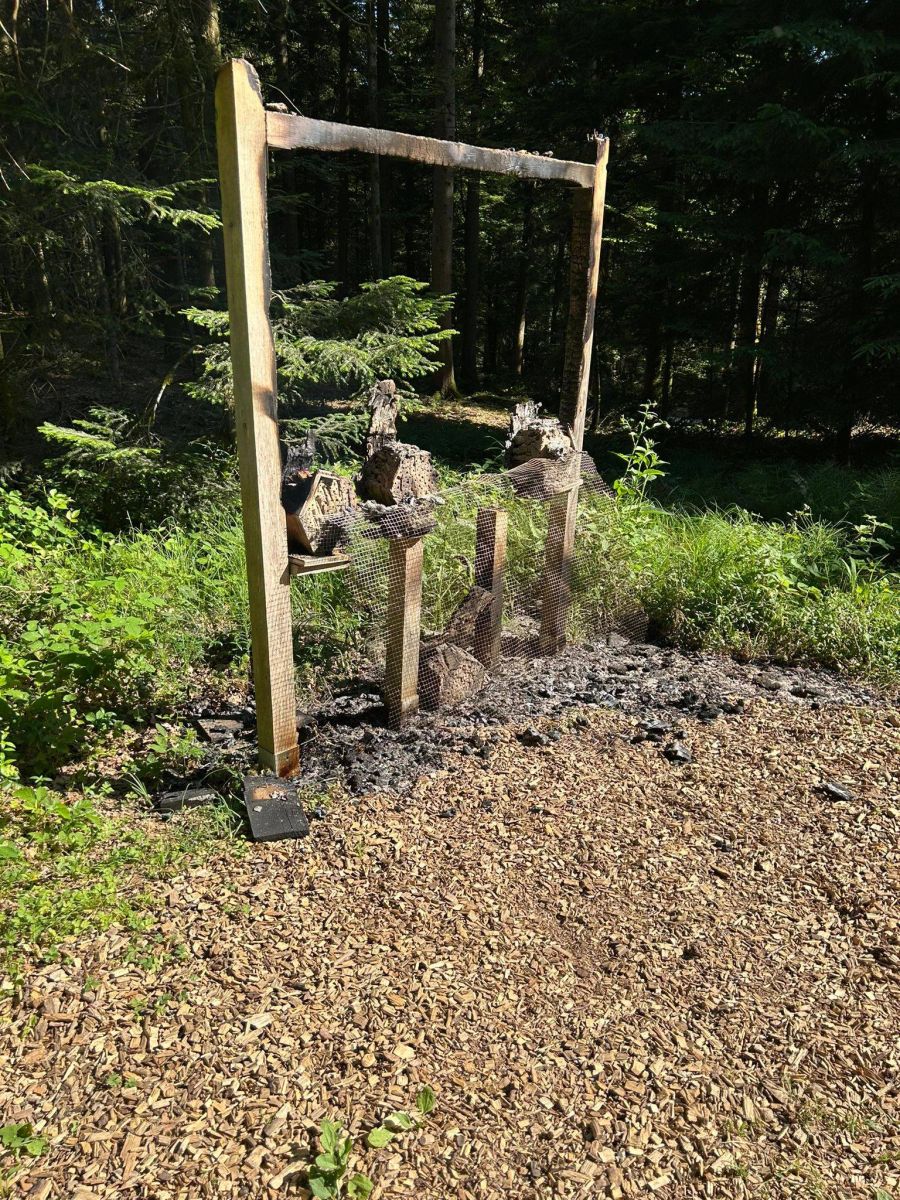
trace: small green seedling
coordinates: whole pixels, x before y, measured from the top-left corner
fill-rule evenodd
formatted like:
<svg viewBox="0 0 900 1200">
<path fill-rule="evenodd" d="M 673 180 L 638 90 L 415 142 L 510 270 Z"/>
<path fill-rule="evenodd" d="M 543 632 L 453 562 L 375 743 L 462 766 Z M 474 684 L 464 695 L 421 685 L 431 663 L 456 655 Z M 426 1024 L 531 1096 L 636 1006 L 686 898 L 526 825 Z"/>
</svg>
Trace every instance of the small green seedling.
<svg viewBox="0 0 900 1200">
<path fill-rule="evenodd" d="M 406 1111 L 396 1111 L 385 1118 L 382 1124 L 370 1131 L 367 1140 L 368 1147 L 376 1149 L 386 1146 L 396 1134 L 412 1131 L 421 1126 L 422 1121 L 414 1119 Z M 422 1118 L 428 1115 L 434 1110 L 435 1098 L 432 1088 L 426 1085 L 420 1091 L 416 1099 L 416 1109 Z"/>
<path fill-rule="evenodd" d="M 343 1135 L 342 1125 L 323 1119 L 319 1136 L 322 1152 L 316 1156 L 314 1163 L 309 1172 L 309 1186 L 313 1196 L 320 1200 L 331 1200 L 342 1195 L 345 1183 L 347 1200 L 366 1200 L 375 1186 L 368 1177 L 358 1172 L 346 1179 L 352 1148 L 352 1137 Z"/>
<path fill-rule="evenodd" d="M 11 1153 L 16 1159 L 23 1154 L 33 1158 L 40 1157 L 47 1145 L 46 1139 L 34 1134 L 32 1125 L 27 1122 L 19 1122 L 6 1125 L 0 1128 L 0 1144 L 4 1152 Z"/>
</svg>

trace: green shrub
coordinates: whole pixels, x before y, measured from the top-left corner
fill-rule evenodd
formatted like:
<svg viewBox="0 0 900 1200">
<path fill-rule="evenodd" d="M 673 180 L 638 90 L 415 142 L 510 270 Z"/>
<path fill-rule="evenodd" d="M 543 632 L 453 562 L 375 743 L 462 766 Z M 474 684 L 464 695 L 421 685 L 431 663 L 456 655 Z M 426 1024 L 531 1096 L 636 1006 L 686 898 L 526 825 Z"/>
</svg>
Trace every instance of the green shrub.
<svg viewBox="0 0 900 1200">
<path fill-rule="evenodd" d="M 79 515 L 66 498 L 52 491 L 43 505 L 30 503 L 9 490 L 0 496 L 0 730 L 0 765 L 9 776 L 15 763 L 25 775 L 47 775 L 120 723 L 145 722 L 157 706 L 170 704 L 190 691 L 192 667 L 225 665 L 216 651 L 224 642 L 228 665 L 245 654 L 247 645 L 246 592 L 239 526 L 235 512 L 220 513 L 218 531 L 209 523 L 207 534 L 173 529 L 116 537 L 78 528 Z"/>
</svg>

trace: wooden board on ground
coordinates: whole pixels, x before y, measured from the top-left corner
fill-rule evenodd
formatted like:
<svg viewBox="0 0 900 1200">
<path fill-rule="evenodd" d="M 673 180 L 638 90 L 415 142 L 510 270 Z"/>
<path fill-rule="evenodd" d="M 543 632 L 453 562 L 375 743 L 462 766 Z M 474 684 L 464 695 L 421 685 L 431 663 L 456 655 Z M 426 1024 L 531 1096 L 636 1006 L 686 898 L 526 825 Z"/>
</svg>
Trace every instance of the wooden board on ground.
<svg viewBox="0 0 900 1200">
<path fill-rule="evenodd" d="M 252 776 L 244 779 L 244 801 L 253 839 L 257 841 L 272 841 L 305 837 L 309 832 L 309 824 L 299 799 L 296 788 L 289 782 L 269 776 Z"/>
</svg>

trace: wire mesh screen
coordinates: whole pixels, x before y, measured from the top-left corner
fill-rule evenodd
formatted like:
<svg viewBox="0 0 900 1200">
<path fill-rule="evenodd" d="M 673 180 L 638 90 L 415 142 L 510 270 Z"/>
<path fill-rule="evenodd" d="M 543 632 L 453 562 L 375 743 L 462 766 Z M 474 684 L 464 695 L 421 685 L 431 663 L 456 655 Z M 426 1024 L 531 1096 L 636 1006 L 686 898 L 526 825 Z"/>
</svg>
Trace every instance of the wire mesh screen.
<svg viewBox="0 0 900 1200">
<path fill-rule="evenodd" d="M 635 600 L 626 546 L 620 530 L 621 510 L 588 456 L 582 456 L 581 473 L 569 481 L 578 494 L 572 546 L 553 549 L 552 522 L 562 523 L 571 487 L 561 491 L 555 462 L 539 458 L 505 473 L 475 475 L 442 493 L 390 508 L 368 506 L 344 515 L 339 548 L 349 556 L 349 567 L 336 575 L 302 581 L 297 590 L 299 636 L 305 639 L 341 640 L 344 678 L 355 675 L 378 687 L 384 680 L 392 573 L 404 569 L 402 556 L 391 553 L 391 543 L 422 538 L 421 625 L 418 672 L 419 703 L 424 710 L 450 706 L 489 686 L 493 671 L 508 672 L 564 645 L 591 642 L 618 634 L 635 641 L 644 639 L 648 621 Z"/>
</svg>

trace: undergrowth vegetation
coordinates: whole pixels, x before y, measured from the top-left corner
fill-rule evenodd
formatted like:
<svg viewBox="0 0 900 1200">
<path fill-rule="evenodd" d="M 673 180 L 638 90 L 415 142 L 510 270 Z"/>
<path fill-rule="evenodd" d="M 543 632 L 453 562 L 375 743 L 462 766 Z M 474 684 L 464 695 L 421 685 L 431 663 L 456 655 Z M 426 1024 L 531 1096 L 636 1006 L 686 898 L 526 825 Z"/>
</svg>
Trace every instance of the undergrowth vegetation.
<svg viewBox="0 0 900 1200">
<path fill-rule="evenodd" d="M 73 801 L 45 786 L 16 786 L 6 789 L 0 821 L 0 907 L 4 913 L 0 929 L 0 973 L 9 972 L 14 986 L 17 966 L 24 958 L 54 959 L 62 943 L 85 930 L 101 930 L 116 924 L 130 936 L 125 958 L 151 969 L 166 957 L 186 952 L 176 939 L 164 940 L 151 932 L 162 899 L 153 882 L 166 879 L 197 856 L 221 850 L 224 837 L 229 854 L 238 851 L 228 838 L 235 825 L 233 813 L 224 805 L 188 814 L 163 828 L 128 825 L 105 814 L 102 802 L 109 797 L 109 786 L 89 789 Z"/>
<path fill-rule="evenodd" d="M 204 512 L 200 530 L 173 525 L 111 536 L 86 525 L 66 497 L 52 490 L 36 504 L 9 490 L 0 514 L 0 769 L 8 778 L 48 776 L 101 738 L 129 726 L 143 726 L 201 690 L 208 693 L 247 673 L 248 636 L 242 542 L 236 502 Z M 888 684 L 900 679 L 900 578 L 883 564 L 883 532 L 876 521 L 840 528 L 799 513 L 787 522 L 762 522 L 741 509 L 688 513 L 665 510 L 646 497 L 646 482 L 632 469 L 615 500 L 584 496 L 575 579 L 576 611 L 606 604 L 609 594 L 629 594 L 646 610 L 655 633 L 681 644 L 755 657 L 819 662 Z M 295 588 L 295 648 L 301 689 L 312 691 L 365 658 L 377 633 L 377 605 L 360 604 L 341 575 L 324 575 Z M 473 532 L 478 490 L 461 489 L 450 498 L 448 514 L 427 552 L 426 624 L 440 627 L 471 582 L 465 556 Z M 544 514 L 520 503 L 511 512 L 509 576 L 518 588 L 534 583 L 543 544 Z"/>
<path fill-rule="evenodd" d="M 115 923 L 144 946 L 154 923 L 153 879 L 166 877 L 197 854 L 208 854 L 232 821 L 228 808 L 192 815 L 164 829 L 110 819 L 111 803 L 131 810 L 168 776 L 192 769 L 202 751 L 176 719 L 186 701 L 246 688 L 249 640 L 240 512 L 233 490 L 154 527 L 105 532 L 58 489 L 29 495 L 7 488 L 0 504 L 0 841 L 0 956 L 13 976 L 22 957 L 51 957 L 68 937 Z M 651 499 L 666 466 L 654 446 L 655 419 L 646 412 L 632 429 L 615 496 L 583 491 L 569 633 L 577 638 L 602 627 L 602 614 L 626 598 L 645 611 L 653 634 L 677 644 L 754 658 L 822 663 L 889 686 L 900 682 L 900 577 L 889 565 L 893 531 L 874 517 L 831 525 L 802 510 L 787 520 L 765 522 L 744 509 L 671 510 Z M 340 573 L 306 579 L 294 589 L 295 658 L 300 692 L 318 693 L 380 654 L 383 597 Z M 470 587 L 476 508 L 492 501 L 491 476 L 457 477 L 443 470 L 445 496 L 436 531 L 426 540 L 425 628 L 441 628 Z M 508 580 L 520 594 L 537 589 L 547 521 L 543 506 L 503 497 L 510 521 Z M 97 767 L 112 746 L 118 755 L 116 800 Z M 209 469 L 221 479 L 222 461 L 214 455 Z M 385 546 L 369 541 L 370 554 Z"/>
<path fill-rule="evenodd" d="M 0 954 L 51 953 L 67 936 L 114 921 L 139 931 L 149 909 L 141 885 L 191 854 L 228 817 L 196 818 L 195 834 L 147 833 L 135 825 L 113 831 L 99 761 L 115 748 L 119 794 L 139 801 L 202 754 L 178 719 L 188 701 L 245 692 L 249 671 L 248 607 L 235 464 L 230 450 L 198 441 L 168 448 L 147 422 L 97 408 L 72 428 L 44 427 L 57 456 L 48 472 L 60 486 L 46 488 L 39 477 L 0 495 L 0 786 L 5 794 L 0 827 L 0 906 L 6 912 Z M 764 520 L 744 507 L 667 508 L 654 497 L 669 485 L 656 441 L 662 422 L 646 407 L 624 431 L 627 439 L 613 493 L 582 489 L 569 632 L 574 639 L 598 635 L 610 611 L 625 604 L 646 612 L 653 634 L 679 644 L 747 657 L 823 663 L 890 686 L 900 681 L 900 578 L 890 563 L 895 552 L 890 475 L 872 483 L 875 517 L 858 485 L 843 520 L 825 523 L 806 505 L 784 520 Z M 317 428 L 326 451 L 350 472 L 360 427 L 360 391 L 380 375 L 409 381 L 425 369 L 442 337 L 440 305 L 403 278 L 383 281 L 341 302 L 315 284 L 279 299 L 279 366 L 287 402 L 325 396 Z M 509 512 L 507 577 L 511 594 L 538 596 L 547 523 L 545 506 L 511 497 L 489 474 L 455 474 L 442 464 L 437 528 L 425 541 L 424 628 L 442 629 L 473 583 L 472 551 L 477 508 L 500 502 Z M 362 539 L 360 554 L 373 570 L 321 575 L 300 581 L 293 591 L 297 688 L 311 698 L 379 658 L 383 645 L 384 541 Z M 230 384 L 222 314 L 194 313 L 211 333 L 194 402 L 227 405 Z M 327 408 L 329 389 L 343 388 L 343 402 Z"/>
</svg>

